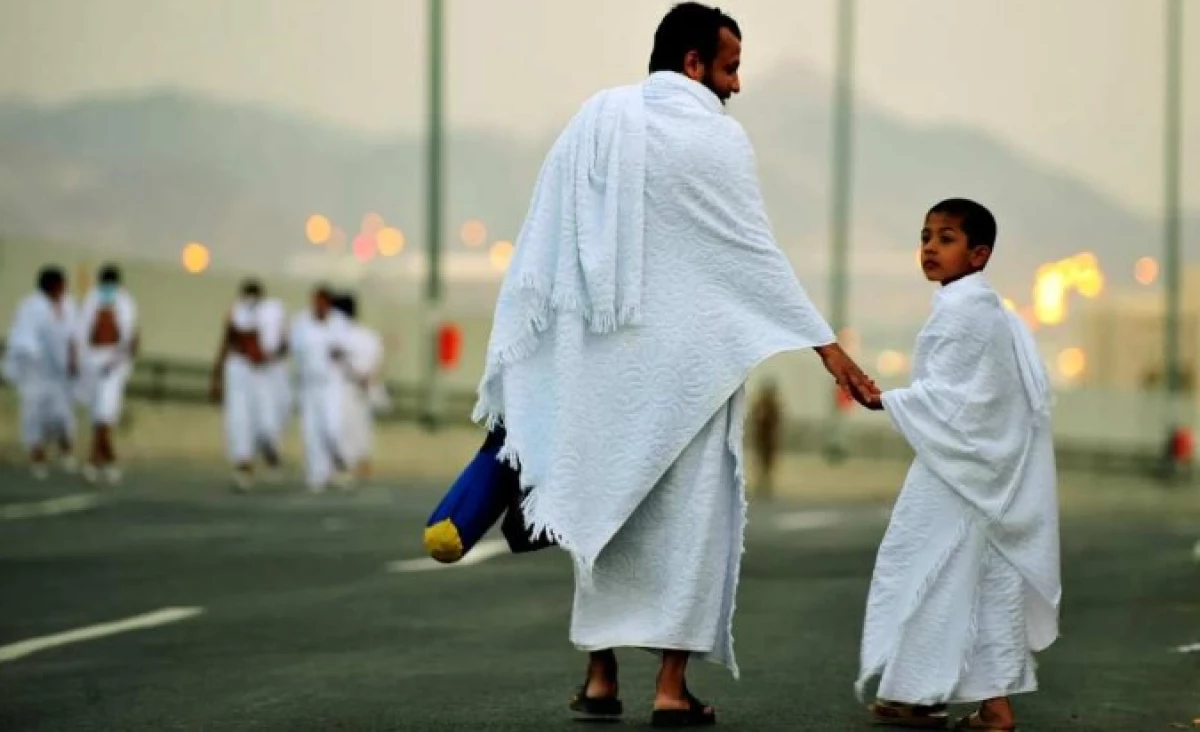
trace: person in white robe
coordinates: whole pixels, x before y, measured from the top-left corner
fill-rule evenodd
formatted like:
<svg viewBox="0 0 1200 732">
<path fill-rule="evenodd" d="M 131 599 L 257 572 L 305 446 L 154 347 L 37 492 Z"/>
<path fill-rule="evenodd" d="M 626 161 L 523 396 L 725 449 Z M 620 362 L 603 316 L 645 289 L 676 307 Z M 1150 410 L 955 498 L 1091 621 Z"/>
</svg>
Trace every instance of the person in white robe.
<svg viewBox="0 0 1200 732">
<path fill-rule="evenodd" d="M 985 207 L 966 199 L 949 199 L 929 212 L 922 234 L 922 265 L 927 278 L 943 285 L 935 296 L 932 314 L 918 336 L 913 355 L 913 381 L 908 387 L 886 391 L 874 407 L 883 410 L 916 453 L 877 556 L 866 612 L 857 689 L 861 699 L 870 683 L 879 681 L 872 711 L 877 721 L 914 727 L 938 727 L 948 722 L 946 704 L 981 703 L 978 711 L 958 721 L 956 729 L 1015 730 L 1015 717 L 1008 697 L 1037 690 L 1034 654 L 1056 641 L 1061 594 L 1055 458 L 1052 438 L 1049 382 L 1030 331 L 984 278 L 983 271 L 994 247 L 997 224 Z"/>
<path fill-rule="evenodd" d="M 834 333 L 810 301 L 772 234 L 760 192 L 753 149 L 741 125 L 725 114 L 724 102 L 739 91 L 740 29 L 729 16 L 694 2 L 672 8 L 657 30 L 648 79 L 605 91 L 587 101 L 555 143 L 542 169 L 498 299 L 474 418 L 492 429 L 502 424 L 507 434 L 499 457 L 519 468 L 526 522 L 534 536 L 549 536 L 574 559 L 575 593 L 569 638 L 589 656 L 587 676 L 569 706 L 588 717 L 620 715 L 615 647 L 651 648 L 662 657 L 651 720 L 657 727 L 711 724 L 716 712 L 691 695 L 684 676 L 691 655 L 723 665 L 737 676 L 732 627 L 746 516 L 742 460 L 746 381 L 753 367 L 784 350 L 817 349 L 830 373 L 862 399 L 876 391 L 836 342 Z"/>
<path fill-rule="evenodd" d="M 240 297 L 227 315 L 222 339 L 213 372 L 212 393 L 214 398 L 223 402 L 227 452 L 234 469 L 233 482 L 237 490 L 247 490 L 253 485 L 255 457 L 261 456 L 267 467 L 269 480 L 277 480 L 281 469 L 281 445 L 285 414 L 279 402 L 282 396 L 276 364 L 285 357 L 286 309 L 280 300 L 265 297 L 261 282 L 250 280 L 243 284 Z"/>
<path fill-rule="evenodd" d="M 322 286 L 313 292 L 311 308 L 299 313 L 293 318 L 289 339 L 292 357 L 296 364 L 298 376 L 298 396 L 307 485 L 310 491 L 321 494 L 331 487 L 350 488 L 354 484 L 348 471 L 345 443 L 345 412 L 347 345 L 350 327 L 349 319 L 332 307 L 333 295 L 330 289 Z"/>
<path fill-rule="evenodd" d="M 83 469 L 84 478 L 91 483 L 102 478 L 112 485 L 120 481 L 121 475 L 113 442 L 113 431 L 120 420 L 124 403 L 126 384 L 132 371 L 139 345 L 137 307 L 134 298 L 122 285 L 122 274 L 116 266 L 106 265 L 100 269 L 96 286 L 85 297 L 81 305 L 77 337 L 81 361 L 81 375 L 84 395 L 92 426 L 92 441 L 90 457 Z"/>
<path fill-rule="evenodd" d="M 344 402 L 343 445 L 347 462 L 356 479 L 363 480 L 370 476 L 374 437 L 374 414 L 387 406 L 386 394 L 383 390 L 382 374 L 384 350 L 382 338 L 378 332 L 362 323 L 358 318 L 357 300 L 353 295 L 343 294 L 335 299 L 335 308 L 347 317 L 344 370 Z"/>
<path fill-rule="evenodd" d="M 7 336 L 2 369 L 4 379 L 14 385 L 18 394 L 21 444 L 29 455 L 34 476 L 40 480 L 49 476 L 48 453 L 52 445 L 60 448 L 63 471 L 73 473 L 78 469 L 73 450 L 76 429 L 74 402 L 78 386 L 79 362 L 75 339 L 77 312 L 67 290 L 67 279 L 61 267 L 47 266 L 38 274 L 37 291 L 27 296 L 19 303 Z"/>
</svg>

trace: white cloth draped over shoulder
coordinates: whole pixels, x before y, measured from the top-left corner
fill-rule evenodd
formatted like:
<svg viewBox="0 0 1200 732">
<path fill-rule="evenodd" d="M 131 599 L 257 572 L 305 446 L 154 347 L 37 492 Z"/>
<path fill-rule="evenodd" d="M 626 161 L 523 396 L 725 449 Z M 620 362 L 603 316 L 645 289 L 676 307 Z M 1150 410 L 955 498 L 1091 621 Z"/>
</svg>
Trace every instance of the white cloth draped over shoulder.
<svg viewBox="0 0 1200 732">
<path fill-rule="evenodd" d="M 75 305 L 67 296 L 57 305 L 40 291 L 24 298 L 17 307 L 5 344 L 3 374 L 6 380 L 16 384 L 24 377 L 67 379 L 69 367 L 69 345 L 73 338 L 77 312 Z"/>
<path fill-rule="evenodd" d="M 1036 685 L 1030 653 L 1046 649 L 1057 637 L 1061 592 L 1056 471 L 1051 430 L 1051 390 L 1032 335 L 981 275 L 972 275 L 939 290 L 933 312 L 917 339 L 912 385 L 884 393 L 885 412 L 916 453 L 876 562 L 863 637 L 859 693 L 873 676 L 882 675 L 880 696 L 911 703 L 966 702 L 1030 690 Z"/>
<path fill-rule="evenodd" d="M 758 186 L 755 156 L 744 131 L 709 90 L 679 74 L 660 71 L 639 84 L 604 91 L 587 101 L 552 148 L 544 164 L 499 297 L 474 417 L 490 426 L 502 421 L 508 434 L 502 456 L 520 467 L 529 527 L 553 536 L 574 558 L 585 581 L 600 554 L 686 448 L 744 384 L 752 368 L 775 353 L 833 343 L 833 333 L 807 297 L 773 238 Z M 652 271 L 647 262 L 669 250 L 673 261 Z"/>
</svg>

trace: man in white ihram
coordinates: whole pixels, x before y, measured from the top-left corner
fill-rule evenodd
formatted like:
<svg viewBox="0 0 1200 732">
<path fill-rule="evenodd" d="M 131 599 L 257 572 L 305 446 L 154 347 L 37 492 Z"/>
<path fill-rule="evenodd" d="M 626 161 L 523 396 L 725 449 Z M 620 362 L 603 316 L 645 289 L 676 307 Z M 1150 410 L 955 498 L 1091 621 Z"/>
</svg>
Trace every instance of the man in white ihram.
<svg viewBox="0 0 1200 732">
<path fill-rule="evenodd" d="M 138 349 L 137 307 L 132 295 L 123 287 L 120 269 L 111 264 L 100 269 L 97 286 L 84 298 L 80 311 L 78 339 L 84 393 L 92 424 L 93 432 L 90 458 L 83 468 L 84 479 L 93 483 L 102 478 L 111 485 L 120 481 L 121 474 L 117 464 L 112 432 L 119 421 L 124 401 L 125 389 Z"/>
<path fill-rule="evenodd" d="M 836 343 L 834 334 L 806 295 L 773 238 L 759 189 L 753 148 L 741 126 L 725 114 L 724 103 L 739 90 L 740 28 L 717 9 L 687 2 L 669 11 L 656 32 L 649 77 L 641 83 L 602 92 L 585 103 L 547 156 L 498 301 L 474 418 L 508 431 L 501 457 L 519 466 L 527 521 L 534 533 L 546 532 L 573 557 L 576 585 L 570 636 L 577 648 L 591 653 L 586 679 L 570 706 L 586 716 L 619 716 L 616 647 L 653 648 L 661 657 L 651 724 L 668 727 L 712 724 L 716 713 L 691 694 L 685 682 L 686 663 L 692 654 L 737 671 L 731 636 L 745 520 L 742 448 L 746 380 L 754 366 L 782 351 L 815 348 L 832 375 L 861 401 L 879 392 Z"/>
<path fill-rule="evenodd" d="M 344 434 L 346 385 L 345 365 L 350 323 L 344 314 L 333 308 L 333 292 L 322 285 L 313 292 L 311 307 L 297 314 L 293 319 L 289 337 L 291 352 L 297 367 L 300 416 L 305 459 L 306 480 L 309 490 L 315 493 L 325 492 L 332 485 L 343 488 L 350 488 L 354 482 L 348 472 Z"/>
<path fill-rule="evenodd" d="M 344 392 L 342 442 L 348 467 L 357 479 L 364 480 L 370 475 L 374 438 L 374 413 L 387 408 L 388 400 L 382 377 L 384 351 L 382 338 L 378 332 L 362 323 L 358 316 L 358 299 L 349 293 L 335 298 L 334 307 L 346 317 L 345 358 L 343 362 Z"/>
<path fill-rule="evenodd" d="M 7 337 L 2 371 L 4 379 L 13 384 L 18 392 L 21 440 L 30 457 L 33 474 L 39 481 L 48 477 L 48 448 L 55 443 L 61 451 L 63 471 L 73 473 L 78 468 L 73 453 L 73 440 L 76 428 L 73 400 L 78 378 L 78 354 L 75 340 L 76 308 L 68 293 L 65 274 L 60 268 L 51 266 L 41 270 L 37 282 L 37 291 L 24 298 L 18 306 Z"/>
<path fill-rule="evenodd" d="M 282 393 L 275 365 L 285 354 L 286 309 L 279 299 L 264 297 L 264 287 L 254 279 L 242 284 L 241 294 L 226 318 L 220 349 L 214 366 L 211 391 L 214 399 L 223 399 L 225 414 L 225 428 L 228 456 L 234 467 L 234 485 L 239 490 L 248 490 L 253 484 L 255 454 L 261 454 L 269 470 L 268 476 L 273 480 L 278 478 L 281 460 L 280 453 L 285 414 L 281 403 Z"/>
</svg>

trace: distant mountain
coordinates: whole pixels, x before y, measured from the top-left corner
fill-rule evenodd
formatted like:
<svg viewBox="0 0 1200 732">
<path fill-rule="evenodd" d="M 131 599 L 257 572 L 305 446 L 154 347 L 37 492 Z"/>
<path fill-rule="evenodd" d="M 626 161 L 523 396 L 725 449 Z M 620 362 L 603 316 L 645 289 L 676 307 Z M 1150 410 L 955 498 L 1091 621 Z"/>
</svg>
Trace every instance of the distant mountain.
<svg viewBox="0 0 1200 732">
<path fill-rule="evenodd" d="M 304 250 L 303 223 L 311 212 L 326 213 L 353 236 L 365 212 L 376 211 L 405 230 L 412 247 L 424 240 L 424 140 L 411 137 L 387 139 L 364 137 L 277 112 L 170 91 L 96 98 L 53 108 L 38 108 L 22 102 L 0 103 L 0 236 L 54 241 L 152 259 L 175 259 L 183 242 L 201 240 L 212 246 L 217 266 L 277 272 L 281 258 Z M 929 303 L 913 262 L 922 212 L 937 199 L 960 194 L 985 201 L 999 216 L 1002 237 L 992 278 L 1018 301 L 1026 301 L 1036 265 L 1083 250 L 1095 251 L 1111 277 L 1126 280 L 1136 258 L 1160 249 L 1160 227 L 1074 179 L 982 133 L 958 127 L 917 127 L 863 103 L 856 110 L 853 249 L 854 313 L 903 343 Z M 826 266 L 830 120 L 828 82 L 800 67 L 785 67 L 733 102 L 731 112 L 745 124 L 756 146 L 765 193 L 778 238 L 817 300 L 823 301 Z M 487 222 L 491 239 L 515 237 L 541 160 L 556 131 L 531 144 L 496 133 L 452 129 L 447 136 L 447 248 L 456 249 L 458 223 L 470 217 Z M 1200 217 L 1191 217 L 1187 230 L 1194 242 Z"/>
</svg>

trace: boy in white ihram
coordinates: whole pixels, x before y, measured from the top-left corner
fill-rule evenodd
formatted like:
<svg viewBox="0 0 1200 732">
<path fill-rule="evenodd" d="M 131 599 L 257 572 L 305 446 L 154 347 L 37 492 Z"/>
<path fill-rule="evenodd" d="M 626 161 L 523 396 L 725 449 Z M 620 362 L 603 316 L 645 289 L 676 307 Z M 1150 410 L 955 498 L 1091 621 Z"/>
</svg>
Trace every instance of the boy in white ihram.
<svg viewBox="0 0 1200 732">
<path fill-rule="evenodd" d="M 73 397 L 78 375 L 78 358 L 75 339 L 76 308 L 67 291 L 67 278 L 61 268 L 49 266 L 40 271 L 37 282 L 37 291 L 24 298 L 18 306 L 7 337 L 2 371 L 4 379 L 15 386 L 19 397 L 21 442 L 30 455 L 33 474 L 39 481 L 48 477 L 48 447 L 56 443 L 62 454 L 62 468 L 72 474 L 78 467 L 72 451 L 75 428 Z"/>
<path fill-rule="evenodd" d="M 1034 654 L 1056 641 L 1061 594 L 1056 470 L 1051 431 L 1051 393 L 1033 336 L 982 275 L 996 242 L 996 223 L 989 210 L 970 200 L 952 199 L 937 204 L 928 212 L 922 232 L 921 262 L 926 279 L 943 285 L 914 348 L 912 385 L 885 392 L 868 406 L 885 411 L 916 453 L 877 556 L 864 626 L 858 692 L 861 698 L 867 683 L 878 677 L 877 701 L 870 706 L 875 721 L 903 727 L 938 728 L 947 726 L 947 704 L 980 704 L 978 710 L 954 723 L 954 729 L 1009 731 L 1017 728 L 1009 696 L 1037 690 Z"/>
<path fill-rule="evenodd" d="M 123 287 L 120 270 L 111 264 L 100 269 L 97 286 L 84 298 L 80 312 L 78 342 L 85 397 L 93 428 L 91 455 L 83 470 L 84 479 L 93 483 L 102 478 L 112 485 L 120 481 L 121 474 L 117 464 L 112 432 L 120 419 L 126 387 L 138 349 L 137 307 L 132 295 Z"/>
</svg>

